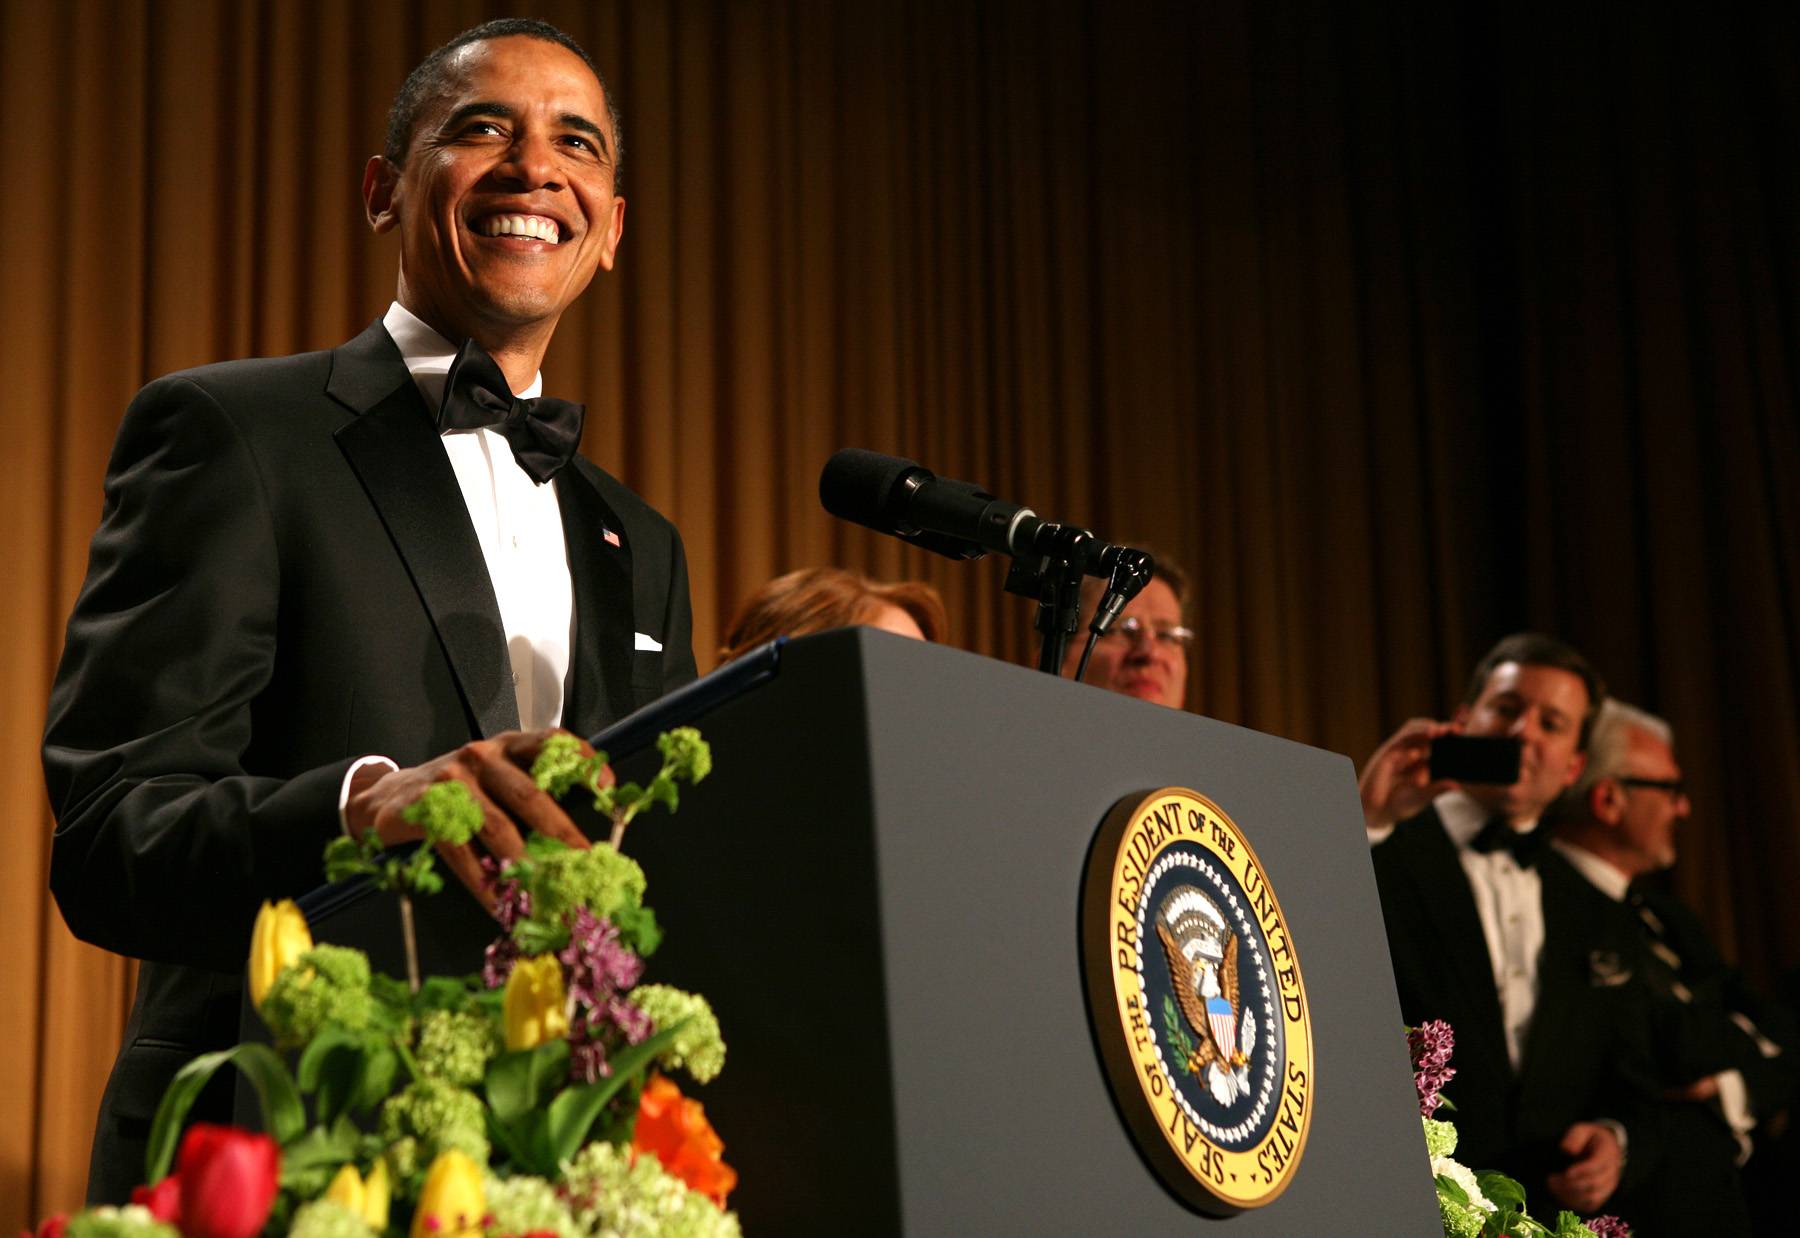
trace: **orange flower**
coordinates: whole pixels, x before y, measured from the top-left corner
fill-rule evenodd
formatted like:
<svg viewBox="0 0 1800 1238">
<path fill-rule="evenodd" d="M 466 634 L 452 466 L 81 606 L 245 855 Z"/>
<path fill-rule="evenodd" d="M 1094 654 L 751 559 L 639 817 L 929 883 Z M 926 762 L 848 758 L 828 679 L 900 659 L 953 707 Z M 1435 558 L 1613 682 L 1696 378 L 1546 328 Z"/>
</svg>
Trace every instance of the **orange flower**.
<svg viewBox="0 0 1800 1238">
<path fill-rule="evenodd" d="M 737 1181 L 737 1172 L 721 1160 L 723 1143 L 706 1118 L 701 1103 L 684 1097 L 674 1083 L 659 1075 L 653 1075 L 643 1090 L 632 1144 L 633 1154 L 654 1153 L 666 1171 L 722 1207 Z"/>
</svg>

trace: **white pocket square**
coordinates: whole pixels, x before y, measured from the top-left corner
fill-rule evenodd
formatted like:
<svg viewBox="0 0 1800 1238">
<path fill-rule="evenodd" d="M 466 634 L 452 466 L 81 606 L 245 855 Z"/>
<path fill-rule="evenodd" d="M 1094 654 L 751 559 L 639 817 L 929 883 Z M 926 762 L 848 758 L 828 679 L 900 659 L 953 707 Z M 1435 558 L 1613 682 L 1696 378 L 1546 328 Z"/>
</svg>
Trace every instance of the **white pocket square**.
<svg viewBox="0 0 1800 1238">
<path fill-rule="evenodd" d="M 661 652 L 663 647 L 659 641 L 646 633 L 638 632 L 635 635 L 634 650 L 639 651 L 646 651 Z"/>
</svg>

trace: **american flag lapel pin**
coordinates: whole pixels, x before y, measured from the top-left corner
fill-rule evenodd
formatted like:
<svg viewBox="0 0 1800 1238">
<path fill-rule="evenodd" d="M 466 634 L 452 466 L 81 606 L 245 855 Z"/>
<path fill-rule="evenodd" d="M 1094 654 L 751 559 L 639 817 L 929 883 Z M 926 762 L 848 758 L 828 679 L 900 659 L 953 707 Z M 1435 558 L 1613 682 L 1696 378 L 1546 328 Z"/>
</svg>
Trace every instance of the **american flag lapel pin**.
<svg viewBox="0 0 1800 1238">
<path fill-rule="evenodd" d="M 622 545 L 620 535 L 615 531 L 608 527 L 603 527 L 603 539 L 610 545 L 616 548 L 621 548 Z"/>
</svg>

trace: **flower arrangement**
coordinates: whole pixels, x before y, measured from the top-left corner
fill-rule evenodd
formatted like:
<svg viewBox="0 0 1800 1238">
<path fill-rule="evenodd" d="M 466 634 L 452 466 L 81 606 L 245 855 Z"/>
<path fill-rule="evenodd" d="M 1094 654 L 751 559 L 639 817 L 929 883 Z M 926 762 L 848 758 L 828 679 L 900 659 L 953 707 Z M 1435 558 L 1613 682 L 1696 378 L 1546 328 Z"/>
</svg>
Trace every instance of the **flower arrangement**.
<svg viewBox="0 0 1800 1238">
<path fill-rule="evenodd" d="M 694 728 L 677 728 L 658 739 L 663 766 L 648 785 L 601 786 L 607 760 L 564 734 L 547 741 L 531 772 L 538 786 L 559 797 L 582 788 L 613 823 L 611 841 L 580 850 L 533 833 L 520 861 L 484 864 L 500 932 L 476 976 L 420 978 L 410 901 L 443 888 L 428 844 L 405 859 L 386 854 L 377 838 L 333 840 L 324 857 L 329 880 L 361 875 L 398 895 L 409 976 L 405 981 L 373 973 L 362 951 L 316 942 L 293 902 L 265 903 L 252 932 L 247 991 L 274 1044 L 247 1043 L 196 1058 L 173 1079 L 152 1124 L 144 1183 L 126 1207 L 93 1209 L 44 1222 L 37 1238 L 248 1238 L 264 1232 L 311 1238 L 411 1237 L 622 1238 L 656 1235 L 732 1238 L 740 1226 L 724 1204 L 737 1179 L 700 1104 L 684 1096 L 666 1071 L 706 1083 L 722 1069 L 726 1052 L 717 1019 L 702 996 L 639 980 L 661 938 L 639 866 L 619 850 L 628 823 L 650 805 L 678 808 L 680 784 L 697 784 L 711 769 L 710 749 Z M 198 1123 L 182 1134 L 183 1121 L 204 1084 L 226 1064 L 246 1073 L 261 1098 L 266 1134 Z M 438 783 L 407 811 L 430 843 L 466 841 L 481 824 L 481 811 L 463 783 Z"/>
<path fill-rule="evenodd" d="M 1449 1064 L 1455 1039 L 1449 1023 L 1437 1019 L 1406 1031 L 1427 1150 L 1446 1238 L 1630 1238 L 1630 1228 L 1616 1217 L 1604 1216 L 1584 1222 L 1573 1212 L 1560 1211 L 1554 1228 L 1532 1219 L 1525 1211 L 1525 1193 L 1520 1183 L 1496 1171 L 1474 1171 L 1454 1159 L 1458 1135 L 1452 1123 L 1432 1117 L 1440 1108 L 1455 1109 L 1440 1093 L 1456 1072 Z"/>
</svg>

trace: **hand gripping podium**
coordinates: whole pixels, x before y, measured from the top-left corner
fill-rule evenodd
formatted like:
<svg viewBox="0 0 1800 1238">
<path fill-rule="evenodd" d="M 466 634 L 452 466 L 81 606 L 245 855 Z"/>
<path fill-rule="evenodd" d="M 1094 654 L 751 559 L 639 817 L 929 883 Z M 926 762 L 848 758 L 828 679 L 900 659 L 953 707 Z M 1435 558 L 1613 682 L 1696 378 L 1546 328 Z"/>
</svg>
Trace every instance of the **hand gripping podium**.
<svg viewBox="0 0 1800 1238">
<path fill-rule="evenodd" d="M 623 845 L 646 869 L 649 903 L 667 933 L 645 976 L 707 995 L 729 1045 L 725 1072 L 709 1086 L 682 1085 L 704 1105 L 741 1179 L 731 1201 L 749 1234 L 1098 1235 L 1208 1231 L 1242 1235 L 1441 1232 L 1351 766 L 1345 757 L 943 647 L 858 628 L 791 641 L 669 697 L 600 736 L 624 780 L 653 771 L 655 734 L 677 724 L 698 725 L 715 750 L 712 776 L 683 794 L 679 816 L 641 815 Z M 1110 1085 L 1086 994 L 1081 934 L 1085 866 L 1097 831 L 1119 801 L 1170 786 L 1196 789 L 1237 823 L 1275 889 L 1303 975 L 1311 1027 L 1310 1131 L 1287 1189 L 1265 1205 L 1219 1221 L 1182 1204 L 1146 1161 Z M 473 971 L 492 924 L 427 925 L 446 966 Z"/>
</svg>

